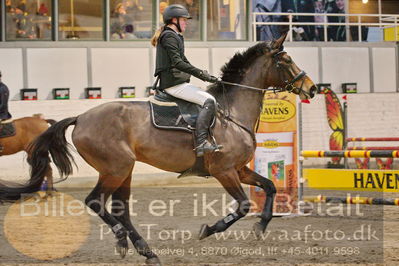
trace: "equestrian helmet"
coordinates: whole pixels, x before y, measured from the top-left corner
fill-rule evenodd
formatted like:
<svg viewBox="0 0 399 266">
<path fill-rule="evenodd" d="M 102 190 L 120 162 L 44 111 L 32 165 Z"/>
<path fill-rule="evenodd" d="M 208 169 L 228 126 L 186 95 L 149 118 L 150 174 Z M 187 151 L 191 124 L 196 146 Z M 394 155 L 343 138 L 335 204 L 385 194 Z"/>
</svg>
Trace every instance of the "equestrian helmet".
<svg viewBox="0 0 399 266">
<path fill-rule="evenodd" d="M 183 6 L 179 4 L 175 4 L 168 6 L 164 11 L 163 16 L 163 20 L 165 24 L 168 24 L 173 18 L 177 18 L 181 17 L 185 18 L 190 19 L 192 18 L 189 13 L 187 9 Z"/>
</svg>

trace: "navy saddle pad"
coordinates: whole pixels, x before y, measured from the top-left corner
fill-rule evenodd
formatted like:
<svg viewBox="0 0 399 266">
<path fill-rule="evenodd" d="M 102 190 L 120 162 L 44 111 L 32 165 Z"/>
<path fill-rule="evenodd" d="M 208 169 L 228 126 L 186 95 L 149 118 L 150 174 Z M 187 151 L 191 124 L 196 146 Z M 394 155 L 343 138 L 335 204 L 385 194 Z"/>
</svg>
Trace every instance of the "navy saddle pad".
<svg viewBox="0 0 399 266">
<path fill-rule="evenodd" d="M 15 126 L 13 121 L 7 122 L 9 121 L 4 121 L 0 123 L 0 138 L 10 137 L 15 135 L 16 133 L 16 131 Z"/>
<path fill-rule="evenodd" d="M 195 129 L 196 120 L 200 111 L 200 107 L 196 104 L 185 101 L 174 97 L 168 94 L 162 92 L 158 92 L 155 96 L 150 98 L 151 119 L 153 124 L 156 128 L 165 129 L 180 130 L 188 132 L 193 132 Z"/>
</svg>

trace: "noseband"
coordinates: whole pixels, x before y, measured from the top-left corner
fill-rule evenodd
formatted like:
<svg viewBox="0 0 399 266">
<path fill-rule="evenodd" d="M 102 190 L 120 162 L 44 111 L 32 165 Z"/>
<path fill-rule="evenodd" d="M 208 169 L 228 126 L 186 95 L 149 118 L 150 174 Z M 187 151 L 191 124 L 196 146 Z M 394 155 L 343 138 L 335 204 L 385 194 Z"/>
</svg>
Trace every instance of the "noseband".
<svg viewBox="0 0 399 266">
<path fill-rule="evenodd" d="M 283 91 L 287 91 L 291 93 L 295 93 L 299 95 L 301 93 L 307 96 L 307 98 L 312 98 L 309 93 L 304 90 L 303 91 L 304 79 L 302 79 L 306 76 L 306 72 L 302 70 L 299 73 L 291 79 L 291 81 L 286 80 L 284 81 L 285 85 L 282 89 Z M 282 50 L 273 55 L 273 59 L 275 63 L 277 68 L 280 69 L 281 65 L 279 55 L 284 54 L 287 52 L 283 50 Z M 298 81 L 302 80 L 301 86 L 300 87 L 296 87 L 294 83 Z M 282 69 L 287 72 L 289 72 L 287 68 Z M 280 77 L 281 76 L 281 72 L 279 72 Z"/>
</svg>

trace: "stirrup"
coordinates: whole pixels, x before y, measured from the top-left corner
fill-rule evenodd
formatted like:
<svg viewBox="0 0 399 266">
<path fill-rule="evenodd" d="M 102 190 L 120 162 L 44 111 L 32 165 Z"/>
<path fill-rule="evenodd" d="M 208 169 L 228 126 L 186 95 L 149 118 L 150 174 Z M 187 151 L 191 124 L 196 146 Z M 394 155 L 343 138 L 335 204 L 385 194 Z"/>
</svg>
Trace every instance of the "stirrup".
<svg viewBox="0 0 399 266">
<path fill-rule="evenodd" d="M 205 153 L 219 152 L 223 147 L 222 145 L 217 145 L 213 144 L 206 140 L 203 142 L 194 149 L 196 152 L 197 157 L 201 157 L 204 156 Z"/>
</svg>

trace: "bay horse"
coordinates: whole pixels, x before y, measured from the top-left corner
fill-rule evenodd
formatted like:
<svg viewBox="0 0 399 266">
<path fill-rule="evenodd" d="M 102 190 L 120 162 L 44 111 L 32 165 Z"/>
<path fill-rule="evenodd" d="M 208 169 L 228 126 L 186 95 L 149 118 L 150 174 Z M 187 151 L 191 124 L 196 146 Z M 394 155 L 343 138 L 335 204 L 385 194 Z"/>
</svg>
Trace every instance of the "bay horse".
<svg viewBox="0 0 399 266">
<path fill-rule="evenodd" d="M 106 223 L 112 228 L 117 240 L 116 247 L 123 258 L 128 250 L 128 236 L 140 255 L 145 256 L 147 264 L 160 265 L 160 260 L 130 222 L 128 202 L 131 191 L 130 187 L 133 167 L 137 160 L 167 171 L 181 173 L 193 166 L 196 160 L 196 156 L 193 147 L 192 135 L 182 132 L 158 129 L 153 126 L 150 117 L 150 107 L 148 101 L 133 101 L 131 102 L 115 102 L 103 104 L 75 117 L 66 118 L 51 127 L 35 141 L 32 156 L 31 180 L 25 186 L 20 188 L 0 187 L 0 199 L 18 199 L 22 194 L 37 191 L 43 179 L 51 156 L 60 173 L 67 176 L 71 174 L 73 158 L 68 148 L 65 132 L 69 126 L 74 125 L 72 140 L 78 152 L 84 160 L 99 172 L 98 183 L 84 202 Z M 302 99 L 312 98 L 317 90 L 311 79 L 301 71 L 283 49 L 283 43 L 287 34 L 283 34 L 280 38 L 272 42 L 261 42 L 241 53 L 237 53 L 222 69 L 222 82 L 210 86 L 208 90 L 217 100 L 224 112 L 218 113 L 213 133 L 219 144 L 224 146 L 220 152 L 205 155 L 204 166 L 211 176 L 215 177 L 225 189 L 238 203 L 237 209 L 211 226 L 203 225 L 198 238 L 202 239 L 215 233 L 224 231 L 249 212 L 250 203 L 240 183 L 253 185 L 262 188 L 267 195 L 259 223 L 255 223 L 254 228 L 256 234 L 264 232 L 272 217 L 272 208 L 276 189 L 272 181 L 251 170 L 246 166 L 253 157 L 256 146 L 254 129 L 260 114 L 266 88 L 273 86 L 294 92 Z M 103 206 L 111 195 L 113 203 L 123 203 L 122 207 L 113 205 L 109 213 Z M 259 88 L 254 90 L 249 86 Z"/>
<path fill-rule="evenodd" d="M 0 157 L 2 156 L 11 155 L 21 151 L 25 151 L 28 155 L 27 160 L 30 164 L 31 157 L 31 153 L 30 146 L 35 139 L 49 128 L 49 125 L 52 125 L 56 123 L 56 121 L 51 119 L 44 119 L 40 114 L 36 114 L 31 117 L 25 117 L 13 120 L 14 125 L 16 133 L 12 136 L 0 138 L 0 147 L 2 148 L 0 151 Z M 48 183 L 47 191 L 47 195 L 51 194 L 53 187 L 53 179 L 52 170 L 49 164 L 48 169 L 46 174 L 46 178 Z"/>
</svg>

